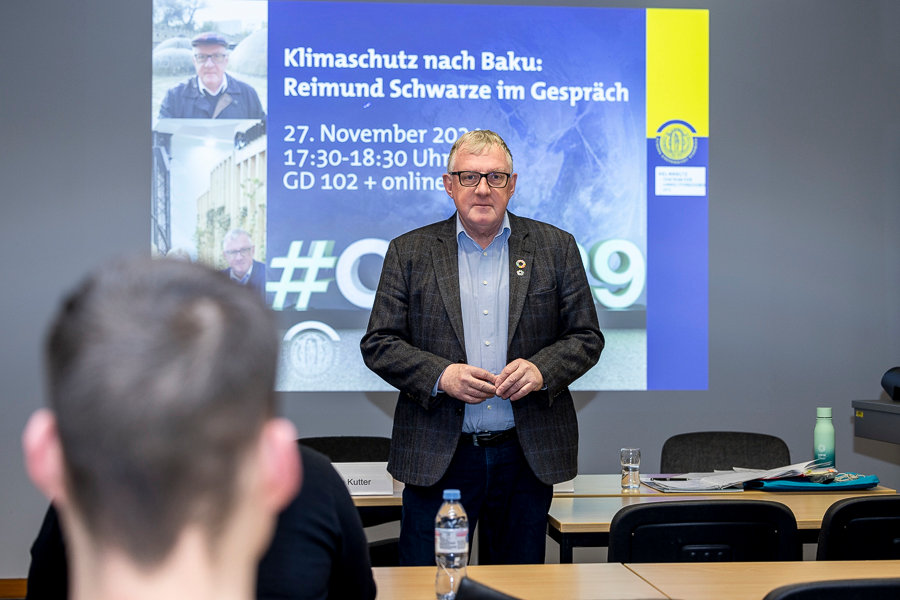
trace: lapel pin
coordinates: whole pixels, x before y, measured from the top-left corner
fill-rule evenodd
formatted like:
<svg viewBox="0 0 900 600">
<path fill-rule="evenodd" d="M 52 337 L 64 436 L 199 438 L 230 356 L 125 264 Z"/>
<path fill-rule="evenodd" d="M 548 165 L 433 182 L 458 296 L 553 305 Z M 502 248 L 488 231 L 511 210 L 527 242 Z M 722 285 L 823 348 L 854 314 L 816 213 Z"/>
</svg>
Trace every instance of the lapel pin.
<svg viewBox="0 0 900 600">
<path fill-rule="evenodd" d="M 522 276 L 524 275 L 524 271 L 520 269 L 516 271 L 517 276 Z"/>
<path fill-rule="evenodd" d="M 522 259 L 518 259 L 515 264 L 518 269 L 524 269 L 526 265 L 526 262 Z"/>
</svg>

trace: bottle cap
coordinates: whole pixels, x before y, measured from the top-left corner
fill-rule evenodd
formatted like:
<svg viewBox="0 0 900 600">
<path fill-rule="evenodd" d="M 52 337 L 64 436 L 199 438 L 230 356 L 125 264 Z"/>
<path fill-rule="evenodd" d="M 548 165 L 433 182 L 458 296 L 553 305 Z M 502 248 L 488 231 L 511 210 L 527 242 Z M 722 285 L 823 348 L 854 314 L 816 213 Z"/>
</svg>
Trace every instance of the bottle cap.
<svg viewBox="0 0 900 600">
<path fill-rule="evenodd" d="M 817 417 L 825 417 L 832 418 L 832 407 L 817 407 L 816 414 L 817 412 Z"/>
<path fill-rule="evenodd" d="M 443 492 L 443 500 L 458 500 L 462 497 L 459 489 L 445 489 Z"/>
</svg>

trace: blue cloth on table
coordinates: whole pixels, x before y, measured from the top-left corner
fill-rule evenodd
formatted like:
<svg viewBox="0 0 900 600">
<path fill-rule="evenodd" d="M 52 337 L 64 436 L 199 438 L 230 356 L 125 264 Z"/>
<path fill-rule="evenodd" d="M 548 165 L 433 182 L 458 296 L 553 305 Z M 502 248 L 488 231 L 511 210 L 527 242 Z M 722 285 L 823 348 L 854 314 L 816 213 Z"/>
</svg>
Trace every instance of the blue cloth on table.
<svg viewBox="0 0 900 600">
<path fill-rule="evenodd" d="M 825 483 L 810 482 L 807 477 L 796 477 L 768 480 L 755 480 L 744 483 L 744 489 L 749 490 L 778 491 L 802 491 L 855 490 L 872 488 L 879 484 L 879 478 L 874 475 L 865 475 L 844 481 L 832 481 Z"/>
</svg>

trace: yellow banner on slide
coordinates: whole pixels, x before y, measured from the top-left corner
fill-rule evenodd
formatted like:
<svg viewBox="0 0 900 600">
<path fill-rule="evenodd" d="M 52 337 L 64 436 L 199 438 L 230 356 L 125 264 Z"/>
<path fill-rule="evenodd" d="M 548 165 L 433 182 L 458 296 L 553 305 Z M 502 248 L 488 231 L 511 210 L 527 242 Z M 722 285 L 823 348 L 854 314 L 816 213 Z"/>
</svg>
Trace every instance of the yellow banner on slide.
<svg viewBox="0 0 900 600">
<path fill-rule="evenodd" d="M 678 9 L 648 9 L 646 30 L 647 50 L 647 138 L 656 138 L 659 127 L 671 120 L 685 121 L 694 127 L 698 137 L 709 137 L 709 14 L 707 10 Z"/>
</svg>

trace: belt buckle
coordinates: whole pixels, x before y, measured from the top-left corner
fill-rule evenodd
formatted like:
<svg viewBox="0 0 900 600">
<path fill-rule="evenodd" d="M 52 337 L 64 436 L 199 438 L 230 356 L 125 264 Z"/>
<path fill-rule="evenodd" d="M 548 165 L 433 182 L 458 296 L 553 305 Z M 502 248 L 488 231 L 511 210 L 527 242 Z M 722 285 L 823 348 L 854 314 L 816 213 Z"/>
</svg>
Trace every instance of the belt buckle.
<svg viewBox="0 0 900 600">
<path fill-rule="evenodd" d="M 505 435 L 506 431 L 488 431 L 475 434 L 473 434 L 473 444 L 476 446 L 492 447 L 496 441 L 500 439 Z M 482 443 L 479 445 L 479 438 Z"/>
<path fill-rule="evenodd" d="M 473 446 L 478 447 L 482 447 L 478 440 L 490 441 L 493 436 L 491 432 L 475 432 L 471 434 Z"/>
</svg>

